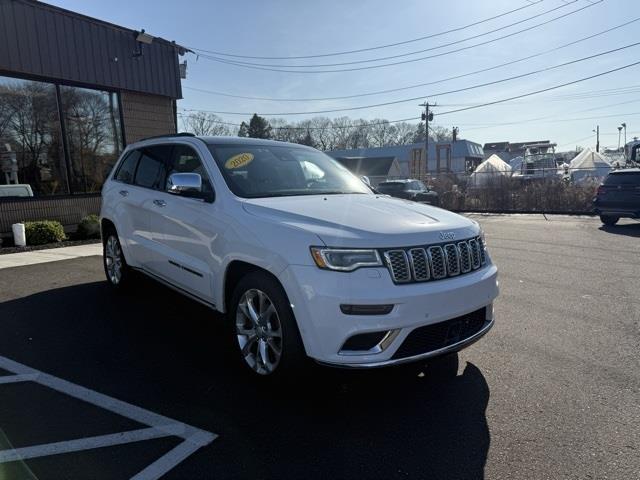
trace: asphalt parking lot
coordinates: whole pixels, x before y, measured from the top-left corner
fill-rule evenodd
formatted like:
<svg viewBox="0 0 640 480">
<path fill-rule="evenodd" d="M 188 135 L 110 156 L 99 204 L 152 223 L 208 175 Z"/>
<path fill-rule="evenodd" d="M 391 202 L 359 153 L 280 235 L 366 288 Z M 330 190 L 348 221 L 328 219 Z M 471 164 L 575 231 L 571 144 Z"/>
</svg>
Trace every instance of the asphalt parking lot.
<svg viewBox="0 0 640 480">
<path fill-rule="evenodd" d="M 250 382 L 233 360 L 229 334 L 218 315 L 146 279 L 124 296 L 111 292 L 104 280 L 99 256 L 0 270 L 0 449 L 15 449 L 93 437 L 113 438 L 112 434 L 148 428 L 156 417 L 212 435 L 169 468 L 166 478 L 463 478 L 640 478 L 640 222 L 625 221 L 605 230 L 595 218 L 524 216 L 476 216 L 487 232 L 488 247 L 500 270 L 501 295 L 496 304 L 496 326 L 484 339 L 461 353 L 458 378 L 445 383 L 395 370 L 358 373 L 313 367 L 300 383 L 271 387 Z M 0 479 L 130 478 L 180 446 L 185 437 L 182 427 L 152 438 L 18 461 L 0 460 Z M 14 375 L 3 358 L 48 374 L 28 381 L 2 383 L 2 376 Z M 50 387 L 78 385 L 103 402 L 91 403 Z M 137 411 L 131 418 L 120 413 Z"/>
</svg>

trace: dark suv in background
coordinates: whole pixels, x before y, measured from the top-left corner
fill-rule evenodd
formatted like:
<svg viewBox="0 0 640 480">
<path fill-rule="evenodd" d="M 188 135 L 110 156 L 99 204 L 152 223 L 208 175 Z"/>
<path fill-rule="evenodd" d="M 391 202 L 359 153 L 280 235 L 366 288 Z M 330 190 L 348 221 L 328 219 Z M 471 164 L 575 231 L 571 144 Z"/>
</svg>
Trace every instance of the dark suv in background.
<svg viewBox="0 0 640 480">
<path fill-rule="evenodd" d="M 410 179 L 401 179 L 399 180 L 390 180 L 379 183 L 376 189 L 377 192 L 399 198 L 425 203 L 436 206 L 440 205 L 438 193 L 425 186 L 420 180 Z"/>
<path fill-rule="evenodd" d="M 598 188 L 596 196 L 593 200 L 594 211 L 599 215 L 603 224 L 608 225 L 613 225 L 617 223 L 620 218 L 640 218 L 640 168 L 629 168 L 610 172 L 602 184 Z"/>
</svg>

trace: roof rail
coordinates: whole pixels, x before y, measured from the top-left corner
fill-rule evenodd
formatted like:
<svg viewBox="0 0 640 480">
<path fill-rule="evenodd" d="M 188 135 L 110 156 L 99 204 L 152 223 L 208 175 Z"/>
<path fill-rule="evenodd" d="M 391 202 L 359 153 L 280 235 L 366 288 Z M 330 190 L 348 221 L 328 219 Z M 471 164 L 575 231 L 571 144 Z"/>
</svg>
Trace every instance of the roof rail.
<svg viewBox="0 0 640 480">
<path fill-rule="evenodd" d="M 164 138 L 179 137 L 196 137 L 196 135 L 192 133 L 188 132 L 181 132 L 179 133 L 172 133 L 154 136 L 144 138 L 139 141 L 142 141 L 147 140 Z"/>
</svg>

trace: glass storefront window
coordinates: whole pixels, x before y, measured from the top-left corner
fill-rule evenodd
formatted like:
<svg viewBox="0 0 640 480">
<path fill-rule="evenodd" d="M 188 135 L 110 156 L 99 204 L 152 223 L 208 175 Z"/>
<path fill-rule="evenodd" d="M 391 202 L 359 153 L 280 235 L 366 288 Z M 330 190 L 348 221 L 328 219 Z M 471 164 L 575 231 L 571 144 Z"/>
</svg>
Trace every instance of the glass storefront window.
<svg viewBox="0 0 640 480">
<path fill-rule="evenodd" d="M 99 192 L 108 173 L 115 163 L 122 150 L 122 137 L 117 98 L 115 93 L 68 86 L 60 86 L 61 102 L 65 123 L 70 162 L 72 173 L 70 177 L 73 192 Z"/>
<path fill-rule="evenodd" d="M 0 77 L 0 184 L 29 184 L 35 195 L 52 195 L 69 193 L 57 104 L 55 86 L 47 83 L 4 77 Z"/>
</svg>

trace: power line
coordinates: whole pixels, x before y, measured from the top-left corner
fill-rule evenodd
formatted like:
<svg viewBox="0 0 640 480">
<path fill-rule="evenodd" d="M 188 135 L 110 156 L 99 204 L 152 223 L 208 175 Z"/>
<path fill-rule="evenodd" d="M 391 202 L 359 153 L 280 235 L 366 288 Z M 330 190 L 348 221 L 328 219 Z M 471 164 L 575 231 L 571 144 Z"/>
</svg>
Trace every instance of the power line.
<svg viewBox="0 0 640 480">
<path fill-rule="evenodd" d="M 416 38 L 377 46 L 344 51 L 310 55 L 292 56 L 255 56 L 238 54 L 202 49 L 194 47 L 188 47 L 193 50 L 197 50 L 211 54 L 229 57 L 251 59 L 274 60 L 303 59 L 337 56 L 364 52 L 388 48 L 416 42 L 460 31 L 520 11 L 540 3 L 545 0 L 539 0 L 515 9 L 504 12 L 482 20 L 444 31 Z"/>
<path fill-rule="evenodd" d="M 597 74 L 582 78 L 569 82 L 538 90 L 515 96 L 476 105 L 443 112 L 439 113 L 440 116 L 469 110 L 493 105 L 506 102 L 513 100 L 530 96 L 564 87 L 616 72 L 628 68 L 639 65 L 640 61 L 629 64 Z"/>
<path fill-rule="evenodd" d="M 254 65 L 247 63 L 236 62 L 207 55 L 197 55 L 203 58 L 221 63 L 252 69 L 267 71 L 290 73 L 302 73 L 306 74 L 325 73 L 347 72 L 374 69 L 416 62 L 448 55 L 480 46 L 492 43 L 535 29 L 592 7 L 597 3 L 593 3 L 551 19 L 511 33 L 471 45 L 466 46 L 440 53 L 417 58 L 382 64 L 339 69 L 319 70 L 294 70 Z M 442 48 L 447 45 L 434 47 L 422 51 L 424 51 Z M 599 0 L 599 4 L 605 0 Z"/>
<path fill-rule="evenodd" d="M 439 45 L 410 52 L 363 60 L 357 60 L 345 62 L 318 64 L 305 64 L 300 65 L 292 64 L 280 64 L 264 63 L 248 62 L 237 60 L 222 59 L 220 60 L 231 61 L 239 65 L 272 67 L 281 68 L 307 68 L 330 67 L 368 63 L 400 58 L 435 50 L 455 45 L 498 32 L 543 16 L 566 7 L 570 4 L 563 4 L 535 15 L 510 24 L 464 38 Z M 211 56 L 211 59 L 221 59 L 218 57 Z M 571 3 L 575 3 L 579 0 L 572 0 Z M 586 6 L 576 11 L 590 7 Z"/>
<path fill-rule="evenodd" d="M 452 90 L 427 95 L 430 97 L 442 96 L 484 87 L 501 83 L 545 72 L 581 62 L 620 51 L 640 45 L 640 41 L 632 44 L 585 57 L 560 64 L 501 79 Z M 261 115 L 270 116 L 285 116 L 332 113 L 373 108 L 392 105 L 409 102 L 423 99 L 426 95 L 422 96 L 367 105 L 302 112 L 286 112 L 264 113 Z M 231 115 L 251 115 L 251 113 L 243 112 L 211 111 L 211 113 L 215 113 Z M 472 106 L 465 108 L 475 108 Z"/>
<path fill-rule="evenodd" d="M 635 19 L 599 32 L 559 46 L 534 54 L 514 60 L 490 67 L 438 80 L 396 88 L 376 91 L 358 94 L 329 97 L 305 98 L 275 98 L 250 96 L 233 94 L 192 87 L 184 86 L 183 88 L 189 90 L 226 97 L 244 99 L 264 101 L 292 102 L 328 101 L 349 99 L 383 94 L 413 89 L 426 86 L 437 84 L 470 76 L 508 66 L 560 50 L 567 47 L 586 41 L 639 21 L 640 17 L 635 18 Z"/>
</svg>

